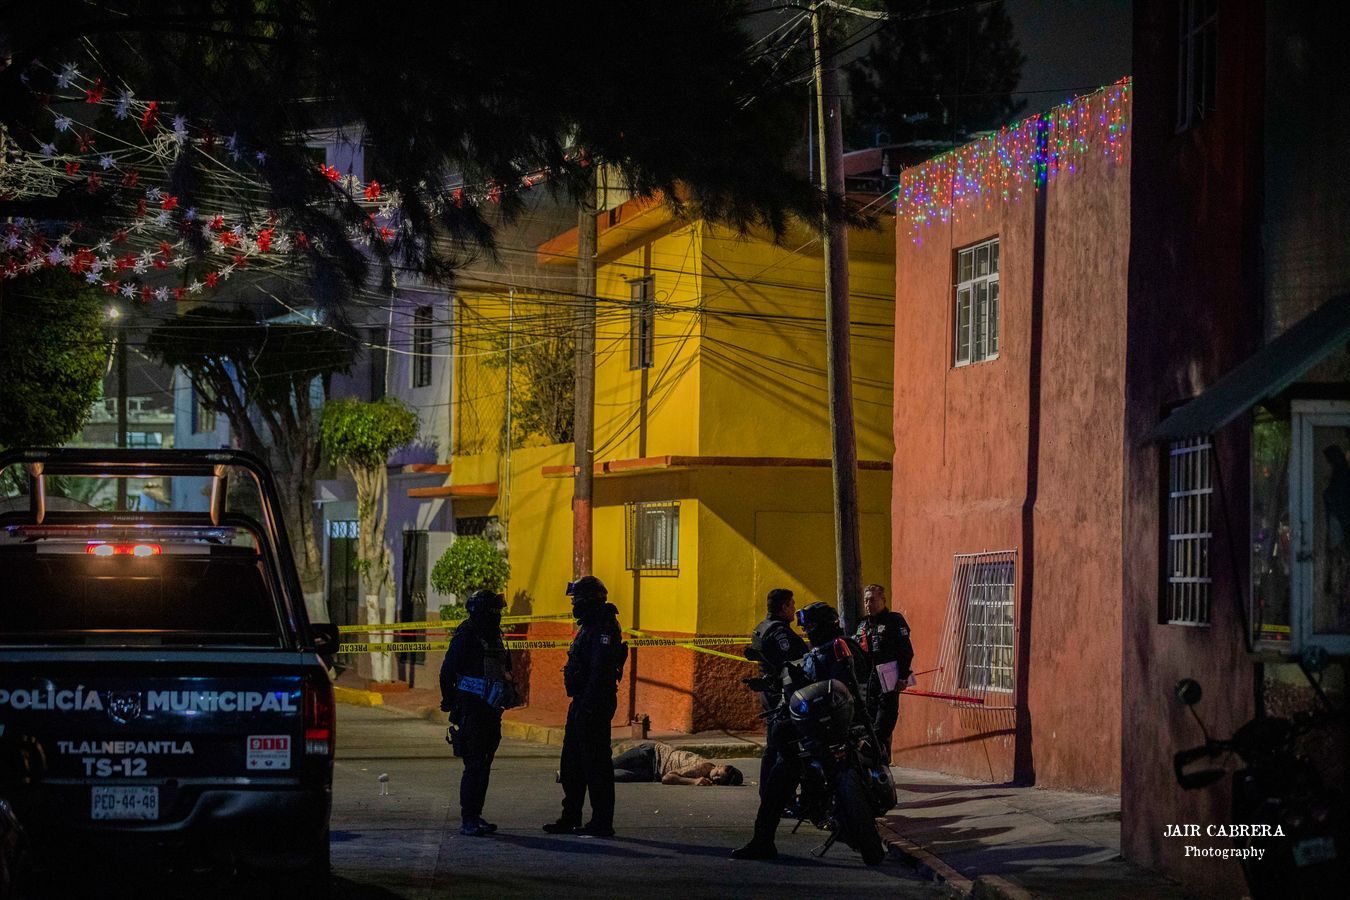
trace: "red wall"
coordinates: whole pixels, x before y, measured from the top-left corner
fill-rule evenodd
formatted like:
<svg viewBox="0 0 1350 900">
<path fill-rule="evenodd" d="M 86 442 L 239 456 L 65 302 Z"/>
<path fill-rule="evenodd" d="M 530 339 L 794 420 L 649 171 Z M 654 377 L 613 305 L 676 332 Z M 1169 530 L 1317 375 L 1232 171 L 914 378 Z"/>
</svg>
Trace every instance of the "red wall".
<svg viewBox="0 0 1350 900">
<path fill-rule="evenodd" d="M 912 626 L 918 671 L 936 666 L 955 554 L 997 550 L 1032 551 L 1029 574 L 1019 565 L 1018 589 L 1033 574 L 1030 608 L 1019 595 L 1019 630 L 1029 651 L 1015 662 L 1027 675 L 1020 711 L 959 709 L 932 699 L 904 697 L 895 744 L 897 764 L 948 771 L 997 783 L 1019 778 L 1043 785 L 1105 791 L 1119 790 L 1121 517 L 1125 323 L 1130 161 L 1127 141 L 1121 160 L 1094 154 L 1050 180 L 1046 192 L 1043 235 L 1037 235 L 1035 196 L 993 201 L 948 223 L 920 226 L 918 244 L 905 223 L 898 228 L 893 506 L 893 598 Z M 952 368 L 954 250 L 995 236 L 1000 239 L 1001 345 L 998 360 Z M 1040 402 L 1031 408 L 1034 263 L 1038 239 L 1043 248 Z M 1028 531 L 1023 513 L 1033 473 L 1036 481 Z M 1014 766 L 1020 736 L 1024 765 Z M 1031 460 L 1033 428 L 1040 437 Z"/>
<path fill-rule="evenodd" d="M 1222 4 L 1219 21 L 1217 109 L 1203 124 L 1176 134 L 1176 3 L 1164 0 L 1136 3 L 1134 47 L 1136 77 L 1132 251 L 1128 324 L 1125 537 L 1123 712 L 1126 741 L 1123 749 L 1122 838 L 1124 855 L 1133 862 L 1162 870 L 1207 893 L 1238 891 L 1242 881 L 1236 863 L 1182 858 L 1186 841 L 1163 838 L 1164 824 L 1229 822 L 1227 781 L 1205 791 L 1182 792 L 1172 777 L 1172 753 L 1201 742 L 1199 729 L 1171 693 L 1177 679 L 1195 677 L 1207 693 L 1199 709 L 1212 734 L 1227 735 L 1253 714 L 1254 665 L 1245 654 L 1241 622 L 1234 604 L 1245 602 L 1248 522 L 1248 427 L 1244 417 L 1215 436 L 1223 496 L 1215 505 L 1211 626 L 1200 628 L 1159 624 L 1162 491 L 1159 448 L 1141 443 L 1169 405 L 1193 396 L 1259 346 L 1262 316 L 1259 233 L 1264 22 L 1261 3 L 1250 0 Z"/>
</svg>

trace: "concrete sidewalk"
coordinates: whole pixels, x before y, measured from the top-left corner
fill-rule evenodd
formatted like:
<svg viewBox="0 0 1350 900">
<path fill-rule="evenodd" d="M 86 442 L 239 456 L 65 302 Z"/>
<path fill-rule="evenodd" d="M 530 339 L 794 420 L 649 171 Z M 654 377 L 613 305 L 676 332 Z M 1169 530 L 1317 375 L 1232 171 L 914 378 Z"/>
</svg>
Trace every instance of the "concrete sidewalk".
<svg viewBox="0 0 1350 900">
<path fill-rule="evenodd" d="M 1118 797 L 988 784 L 921 770 L 894 769 L 901 804 L 885 818 L 883 833 L 896 851 L 955 894 L 967 897 L 1118 897 L 1183 898 L 1187 896 L 1177 884 L 1126 862 L 1120 857 L 1120 805 Z"/>
</svg>

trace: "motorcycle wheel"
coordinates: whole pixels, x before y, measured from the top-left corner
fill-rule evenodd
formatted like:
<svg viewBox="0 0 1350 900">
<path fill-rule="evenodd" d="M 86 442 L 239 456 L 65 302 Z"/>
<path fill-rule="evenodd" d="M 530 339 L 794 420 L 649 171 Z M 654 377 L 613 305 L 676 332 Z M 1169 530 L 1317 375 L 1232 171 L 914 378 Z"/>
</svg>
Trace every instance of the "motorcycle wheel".
<svg viewBox="0 0 1350 900">
<path fill-rule="evenodd" d="M 886 852 L 877 829 L 865 787 L 857 771 L 850 768 L 840 773 L 836 781 L 838 808 L 837 820 L 851 846 L 858 850 L 867 865 L 877 865 L 885 859 Z"/>
</svg>

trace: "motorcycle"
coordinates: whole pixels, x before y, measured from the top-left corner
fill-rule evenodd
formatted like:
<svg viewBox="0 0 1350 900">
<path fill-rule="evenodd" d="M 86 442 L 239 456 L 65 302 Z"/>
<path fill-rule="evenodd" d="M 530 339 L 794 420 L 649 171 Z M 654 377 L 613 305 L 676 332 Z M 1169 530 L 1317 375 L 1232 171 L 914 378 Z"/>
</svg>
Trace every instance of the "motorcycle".
<svg viewBox="0 0 1350 900">
<path fill-rule="evenodd" d="M 0 900 L 7 900 L 18 895 L 18 888 L 29 864 L 29 840 L 6 794 L 17 786 L 28 784 L 39 778 L 45 766 L 45 759 L 40 744 L 27 736 L 16 738 L 0 737 Z"/>
<path fill-rule="evenodd" d="M 830 833 L 827 840 L 812 853 L 821 858 L 839 838 L 859 852 L 870 866 L 885 858 L 885 851 L 874 820 L 897 805 L 896 788 L 869 722 L 855 714 L 857 686 L 835 679 L 812 681 L 801 664 L 788 662 L 782 674 L 783 702 L 767 714 L 770 729 L 791 726 L 797 751 L 803 763 L 802 788 L 792 813 L 798 820 L 794 833 L 805 820 Z M 742 679 L 753 690 L 770 691 L 777 685 L 766 677 Z M 757 662 L 763 658 L 753 647 L 746 650 L 746 658 Z"/>
<path fill-rule="evenodd" d="M 1325 786 L 1314 764 L 1299 751 L 1300 738 L 1312 732 L 1325 730 L 1337 715 L 1330 711 L 1298 713 L 1289 718 L 1259 716 L 1243 725 L 1228 739 L 1212 739 L 1194 708 L 1202 696 L 1201 686 L 1192 679 L 1184 679 L 1176 684 L 1176 697 L 1190 709 L 1205 736 L 1204 744 L 1174 754 L 1174 771 L 1178 784 L 1185 790 L 1199 790 L 1215 784 L 1230 772 L 1222 765 L 1196 769 L 1188 768 L 1201 760 L 1216 760 L 1236 754 L 1244 765 L 1232 773 L 1231 819 L 1234 825 L 1255 825 L 1259 834 L 1235 838 L 1236 849 L 1265 851 L 1260 856 L 1242 857 L 1240 863 L 1253 899 L 1335 896 L 1350 879 L 1350 827 L 1341 797 Z"/>
</svg>

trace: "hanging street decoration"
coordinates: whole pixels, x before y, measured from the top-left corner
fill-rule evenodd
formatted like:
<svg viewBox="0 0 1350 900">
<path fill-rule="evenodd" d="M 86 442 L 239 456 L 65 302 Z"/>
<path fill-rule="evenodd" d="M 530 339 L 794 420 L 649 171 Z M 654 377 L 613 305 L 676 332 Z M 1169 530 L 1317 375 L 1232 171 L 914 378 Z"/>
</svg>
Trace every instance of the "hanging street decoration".
<svg viewBox="0 0 1350 900">
<path fill-rule="evenodd" d="M 139 99 L 129 87 L 112 88 L 110 76 L 86 76 L 74 62 L 52 69 L 38 63 L 22 79 L 52 117 L 50 132 L 22 142 L 9 140 L 0 169 L 0 201 L 55 199 L 76 191 L 94 195 L 105 204 L 94 228 L 77 219 L 47 216 L 16 217 L 0 224 L 0 277 L 10 278 L 60 265 L 115 295 L 147 301 L 190 300 L 227 282 L 240 269 L 296 264 L 296 255 L 324 249 L 320 239 L 288 225 L 266 204 L 268 148 L 252 147 L 242 135 L 209 125 L 198 125 L 173 112 L 168 101 Z M 354 244 L 391 246 L 411 234 L 399 218 L 400 196 L 374 180 L 365 181 L 320 162 L 316 171 L 327 180 L 334 203 L 356 204 L 367 213 L 346 235 Z M 214 201 L 211 210 L 187 204 L 168 187 L 169 174 L 184 154 L 192 153 L 205 179 L 198 199 Z M 500 203 L 504 186 L 491 183 L 455 187 L 449 200 L 457 206 Z M 549 172 L 527 172 L 511 190 L 525 191 L 547 179 Z M 434 212 L 441 202 L 433 197 L 426 203 Z M 33 85 L 39 81 L 55 90 L 40 91 Z"/>
<path fill-rule="evenodd" d="M 1059 176 L 1075 173 L 1092 158 L 1101 158 L 1115 164 L 1123 160 L 1127 151 L 1132 81 L 1128 78 L 1001 129 L 990 135 L 952 150 L 902 173 L 896 195 L 897 228 L 908 227 L 914 243 L 920 243 L 924 228 L 960 220 L 961 216 L 993 208 L 998 203 L 1015 202 Z"/>
</svg>

